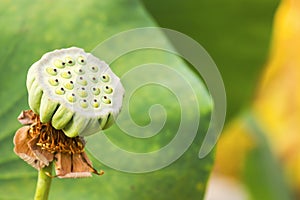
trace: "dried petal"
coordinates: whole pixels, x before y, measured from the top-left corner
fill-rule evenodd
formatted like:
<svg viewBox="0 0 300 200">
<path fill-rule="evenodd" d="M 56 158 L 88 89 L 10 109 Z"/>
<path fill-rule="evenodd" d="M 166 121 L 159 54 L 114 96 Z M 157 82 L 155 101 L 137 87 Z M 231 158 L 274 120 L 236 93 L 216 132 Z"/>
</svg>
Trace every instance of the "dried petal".
<svg viewBox="0 0 300 200">
<path fill-rule="evenodd" d="M 29 134 L 28 134 L 30 127 L 28 126 L 24 126 L 17 131 L 14 137 L 14 142 L 15 148 L 14 146 L 14 151 L 19 157 L 38 170 L 44 167 L 45 167 L 45 163 L 44 163 L 37 158 L 30 148 L 29 149 L 28 143 L 30 140 Z"/>
<path fill-rule="evenodd" d="M 88 158 L 85 153 L 75 154 L 61 153 L 57 153 L 55 156 L 56 159 L 55 166 L 56 173 L 59 178 L 75 178 L 90 177 L 92 172 L 101 175 L 104 173 L 102 172 L 98 173 L 91 165 L 91 161 Z"/>
<path fill-rule="evenodd" d="M 29 125 L 34 123 L 36 118 L 36 114 L 31 110 L 24 110 L 26 111 L 22 111 L 18 117 L 18 121 L 22 124 L 25 125 Z"/>
<path fill-rule="evenodd" d="M 35 137 L 28 141 L 28 145 L 30 149 L 35 156 L 39 161 L 43 163 L 47 166 L 49 165 L 49 163 L 53 161 L 54 157 L 53 153 L 51 153 L 48 151 L 43 149 L 39 146 L 37 145 L 38 139 L 38 137 Z"/>
<path fill-rule="evenodd" d="M 55 170 L 58 177 L 62 177 L 71 172 L 71 154 L 65 153 L 57 153 L 55 156 L 56 161 L 55 164 Z"/>
</svg>

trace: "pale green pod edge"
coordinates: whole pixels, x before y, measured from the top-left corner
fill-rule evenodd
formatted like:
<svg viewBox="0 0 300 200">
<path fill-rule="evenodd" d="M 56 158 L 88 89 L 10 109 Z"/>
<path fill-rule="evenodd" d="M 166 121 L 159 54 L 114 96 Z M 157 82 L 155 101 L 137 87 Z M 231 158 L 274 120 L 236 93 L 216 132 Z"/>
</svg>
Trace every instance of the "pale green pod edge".
<svg viewBox="0 0 300 200">
<path fill-rule="evenodd" d="M 29 93 L 31 86 L 32 88 L 32 85 L 34 82 L 36 78 L 35 76 L 36 74 L 36 68 L 37 64 L 35 62 L 29 69 L 27 74 L 26 85 L 28 91 Z"/>
<path fill-rule="evenodd" d="M 79 135 L 79 133 L 80 133 L 86 128 L 88 124 L 91 119 L 78 115 L 80 114 L 75 113 L 73 117 L 65 127 L 64 125 L 63 132 L 69 137 L 75 137 Z"/>
<path fill-rule="evenodd" d="M 79 135 L 82 136 L 88 136 L 101 131 L 102 129 L 102 127 L 100 125 L 99 119 L 95 118 L 94 119 L 90 119 L 86 127 Z"/>
<path fill-rule="evenodd" d="M 54 128 L 59 130 L 64 128 L 70 121 L 72 118 L 74 114 L 75 113 L 71 111 L 67 108 L 65 106 L 59 105 L 58 109 L 57 109 L 52 118 L 52 122 L 51 120 L 52 125 Z"/>
<path fill-rule="evenodd" d="M 39 85 L 36 80 L 34 80 L 29 90 L 28 94 L 28 102 L 31 109 L 34 112 L 38 114 L 39 114 L 40 104 L 43 92 L 41 87 Z"/>
<path fill-rule="evenodd" d="M 58 105 L 58 103 L 54 101 L 53 101 L 44 93 L 42 96 L 40 106 L 40 120 L 42 123 L 46 123 L 50 121 Z"/>
</svg>

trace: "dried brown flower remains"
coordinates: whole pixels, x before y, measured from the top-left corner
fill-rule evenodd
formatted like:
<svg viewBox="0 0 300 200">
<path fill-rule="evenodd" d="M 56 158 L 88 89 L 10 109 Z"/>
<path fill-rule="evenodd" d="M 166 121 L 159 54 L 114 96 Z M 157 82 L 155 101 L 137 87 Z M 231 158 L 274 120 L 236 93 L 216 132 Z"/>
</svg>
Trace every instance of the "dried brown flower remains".
<svg viewBox="0 0 300 200">
<path fill-rule="evenodd" d="M 17 155 L 33 167 L 39 170 L 54 161 L 56 176 L 60 178 L 67 178 L 90 177 L 92 172 L 101 176 L 104 172 L 102 171 L 98 172 L 93 168 L 91 163 L 84 150 L 85 142 L 83 138 L 79 136 L 71 138 L 66 136 L 62 130 L 57 130 L 52 127 L 50 123 L 41 123 L 39 116 L 35 114 L 32 110 L 22 111 L 18 118 L 18 119 L 24 126 L 17 130 L 14 139 L 14 144 L 15 146 L 14 150 Z"/>
</svg>

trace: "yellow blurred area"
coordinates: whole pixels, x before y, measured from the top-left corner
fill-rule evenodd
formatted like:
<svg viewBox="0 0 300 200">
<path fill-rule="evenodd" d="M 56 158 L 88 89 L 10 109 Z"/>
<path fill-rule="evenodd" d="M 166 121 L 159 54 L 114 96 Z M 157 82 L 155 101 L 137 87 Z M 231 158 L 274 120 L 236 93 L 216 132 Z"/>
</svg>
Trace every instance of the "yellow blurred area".
<svg viewBox="0 0 300 200">
<path fill-rule="evenodd" d="M 216 160 L 215 171 L 222 174 L 232 177 L 240 178 L 241 170 L 244 168 L 245 160 L 248 151 L 250 151 L 255 145 L 255 141 L 248 129 L 246 123 L 241 119 L 236 119 L 235 121 L 231 122 L 223 133 L 222 137 L 218 144 L 218 150 L 216 156 Z"/>
<path fill-rule="evenodd" d="M 288 181 L 294 188 L 294 190 L 300 190 L 300 0 L 283 0 L 277 11 L 274 21 L 272 45 L 269 58 L 257 89 L 258 89 L 251 108 L 251 112 L 265 131 L 272 150 L 282 165 Z M 256 145 L 254 141 L 243 117 L 236 119 L 227 126 L 218 144 L 216 160 L 215 172 L 224 174 L 233 177 L 240 178 L 241 173 L 244 168 L 244 162 L 248 152 Z"/>
</svg>

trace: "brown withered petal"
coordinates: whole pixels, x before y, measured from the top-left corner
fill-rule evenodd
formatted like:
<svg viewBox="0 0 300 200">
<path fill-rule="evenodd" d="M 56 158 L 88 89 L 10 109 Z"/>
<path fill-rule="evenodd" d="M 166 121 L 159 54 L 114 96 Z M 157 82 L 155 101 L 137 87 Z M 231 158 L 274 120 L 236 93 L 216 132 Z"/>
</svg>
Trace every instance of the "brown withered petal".
<svg viewBox="0 0 300 200">
<path fill-rule="evenodd" d="M 14 137 L 14 152 L 22 159 L 35 168 L 39 170 L 44 167 L 46 166 L 46 164 L 37 158 L 30 148 L 29 149 L 28 142 L 30 141 L 29 132 L 30 127 L 28 126 L 24 126 L 17 130 L 17 131 Z"/>
<path fill-rule="evenodd" d="M 19 118 L 17 118 L 20 123 L 24 125 L 29 125 L 34 123 L 36 118 L 36 114 L 31 110 L 24 110 L 26 111 L 22 111 L 18 117 Z"/>
<path fill-rule="evenodd" d="M 49 152 L 50 151 L 44 150 L 39 146 L 37 146 L 38 138 L 39 137 L 35 137 L 28 141 L 28 145 L 33 154 L 37 157 L 36 158 L 47 166 L 48 166 L 50 162 L 52 162 L 54 158 L 54 154 Z"/>
<path fill-rule="evenodd" d="M 82 154 L 86 155 L 84 154 L 86 153 L 77 154 L 59 153 L 58 153 L 54 156 L 57 160 L 55 163 L 55 167 L 56 173 L 59 178 L 72 178 L 89 177 L 91 176 L 91 172 L 93 172 L 92 168 L 82 156 Z M 88 162 L 90 162 L 89 159 Z"/>
<path fill-rule="evenodd" d="M 21 128 L 16 132 L 14 139 L 14 150 L 17 155 L 33 167 L 39 170 L 47 166 L 52 162 L 54 162 L 55 166 L 56 177 L 63 178 L 71 178 L 90 177 L 92 172 L 98 175 L 103 175 L 104 171 L 97 172 L 92 166 L 91 162 L 84 151 L 85 142 L 83 138 L 78 136 L 73 138 L 67 137 L 61 130 L 57 130 L 52 127 L 50 123 L 41 123 L 38 115 L 29 110 L 22 112 L 17 119 L 23 124 L 28 125 Z"/>
</svg>

